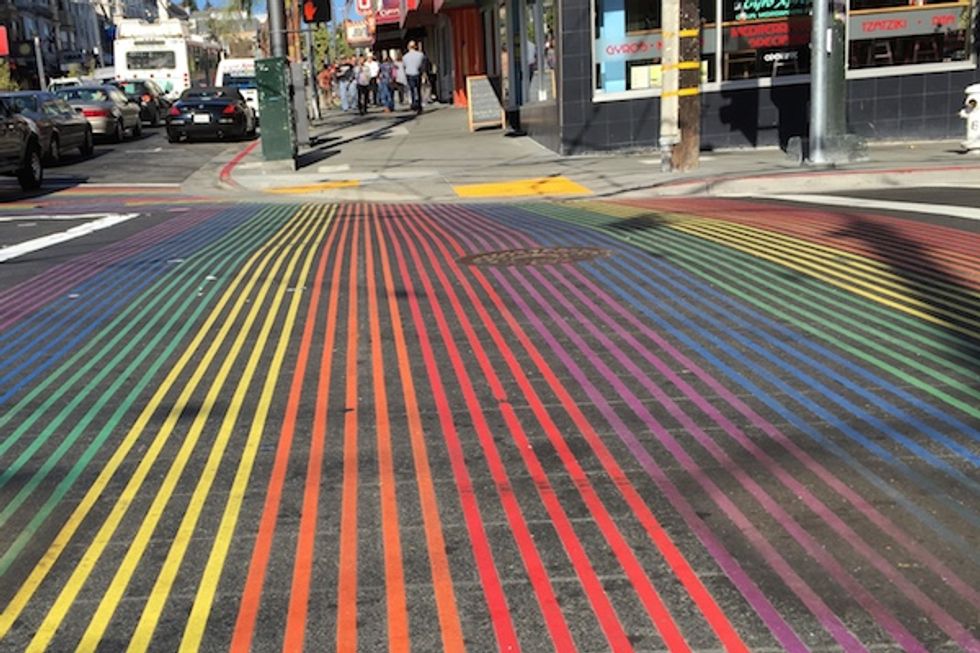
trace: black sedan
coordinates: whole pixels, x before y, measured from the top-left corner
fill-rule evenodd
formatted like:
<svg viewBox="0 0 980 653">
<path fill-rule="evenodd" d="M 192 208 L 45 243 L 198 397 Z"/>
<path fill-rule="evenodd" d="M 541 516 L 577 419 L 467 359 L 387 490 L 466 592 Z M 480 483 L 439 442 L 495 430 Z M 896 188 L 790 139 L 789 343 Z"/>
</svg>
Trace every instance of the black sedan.
<svg viewBox="0 0 980 653">
<path fill-rule="evenodd" d="M 254 114 L 237 88 L 227 87 L 205 87 L 185 90 L 177 102 L 172 105 L 168 113 L 166 123 L 169 142 L 178 142 L 183 136 L 189 140 L 196 137 L 239 138 L 255 136 L 256 124 Z"/>
</svg>

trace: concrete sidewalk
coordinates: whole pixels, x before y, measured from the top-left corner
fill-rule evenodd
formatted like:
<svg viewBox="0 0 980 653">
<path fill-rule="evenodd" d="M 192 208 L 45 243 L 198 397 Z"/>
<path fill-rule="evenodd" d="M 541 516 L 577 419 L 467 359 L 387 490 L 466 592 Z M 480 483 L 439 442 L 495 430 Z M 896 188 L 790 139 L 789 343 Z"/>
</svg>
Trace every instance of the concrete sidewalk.
<svg viewBox="0 0 980 653">
<path fill-rule="evenodd" d="M 292 198 L 305 195 L 312 199 L 401 202 L 427 202 L 589 197 L 647 197 L 661 195 L 720 195 L 796 193 L 804 183 L 806 192 L 921 185 L 980 186 L 980 157 L 961 153 L 957 142 L 949 141 L 870 145 L 869 160 L 831 169 L 802 166 L 777 148 L 734 150 L 702 153 L 700 169 L 686 173 L 661 173 L 658 151 L 561 157 L 526 136 L 515 136 L 496 128 L 468 132 L 465 110 L 431 105 L 421 117 L 407 111 L 361 115 L 335 111 L 312 127 L 313 145 L 302 149 L 295 170 L 291 162 L 267 162 L 262 158 L 260 142 L 251 143 L 245 150 L 215 162 L 219 174 L 197 176 L 184 190 L 201 193 L 234 193 L 237 197 Z"/>
</svg>

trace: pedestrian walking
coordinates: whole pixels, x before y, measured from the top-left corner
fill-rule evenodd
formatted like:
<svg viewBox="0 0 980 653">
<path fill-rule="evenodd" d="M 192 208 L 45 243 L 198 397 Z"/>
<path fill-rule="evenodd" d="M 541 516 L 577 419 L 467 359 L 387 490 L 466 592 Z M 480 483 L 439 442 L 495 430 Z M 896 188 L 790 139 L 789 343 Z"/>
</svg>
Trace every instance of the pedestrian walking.
<svg viewBox="0 0 980 653">
<path fill-rule="evenodd" d="M 324 100 L 324 104 L 329 108 L 333 108 L 334 98 L 334 89 L 336 70 L 334 65 L 327 61 L 323 68 L 317 76 L 317 85 L 321 93 L 321 96 Z"/>
<path fill-rule="evenodd" d="M 395 69 L 395 90 L 397 93 L 399 106 L 405 105 L 405 93 L 407 89 L 407 77 L 405 72 L 404 63 L 402 59 L 402 52 L 397 49 L 393 62 Z"/>
<path fill-rule="evenodd" d="M 357 99 L 358 111 L 360 115 L 365 115 L 368 110 L 371 80 L 370 69 L 365 58 L 363 57 L 358 60 L 355 70 L 355 79 L 357 94 Z"/>
<path fill-rule="evenodd" d="M 370 76 L 370 105 L 379 106 L 380 102 L 378 92 L 378 78 L 380 67 L 380 65 L 372 53 L 368 53 L 366 63 L 368 67 Z"/>
<path fill-rule="evenodd" d="M 411 109 L 418 113 L 422 113 L 421 80 L 421 75 L 426 59 L 424 54 L 418 50 L 418 44 L 413 40 L 408 43 L 409 51 L 404 55 L 403 60 L 411 101 Z"/>
<path fill-rule="evenodd" d="M 352 99 L 354 82 L 355 66 L 353 57 L 349 57 L 338 66 L 336 75 L 338 87 L 338 92 L 342 111 L 347 112 L 352 108 Z"/>
<path fill-rule="evenodd" d="M 379 101 L 384 108 L 384 112 L 391 112 L 394 108 L 393 91 L 393 87 L 396 83 L 395 74 L 396 69 L 387 52 L 382 55 L 382 61 L 379 67 L 378 79 L 379 95 Z"/>
</svg>

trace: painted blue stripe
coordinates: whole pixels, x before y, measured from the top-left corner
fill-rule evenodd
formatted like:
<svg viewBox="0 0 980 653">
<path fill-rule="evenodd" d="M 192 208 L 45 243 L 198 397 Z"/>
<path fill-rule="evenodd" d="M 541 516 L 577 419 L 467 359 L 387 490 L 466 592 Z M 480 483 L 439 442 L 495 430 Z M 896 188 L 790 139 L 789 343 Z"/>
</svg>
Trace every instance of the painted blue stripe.
<svg viewBox="0 0 980 653">
<path fill-rule="evenodd" d="M 181 258 L 187 258 L 234 227 L 237 218 L 229 217 L 212 224 L 205 223 L 161 242 L 159 248 L 141 252 L 128 259 L 114 263 L 104 272 L 90 278 L 69 292 L 84 297 L 96 295 L 105 288 L 113 289 L 96 303 L 63 299 L 50 306 L 50 314 L 40 313 L 24 321 L 23 333 L 0 349 L 0 354 L 29 342 L 43 343 L 30 356 L 21 360 L 19 364 L 5 369 L 0 378 L 0 387 L 9 382 L 15 382 L 0 395 L 0 403 L 7 402 L 21 389 L 69 355 L 79 343 L 110 320 L 136 296 L 173 268 L 165 262 L 179 254 Z"/>
<path fill-rule="evenodd" d="M 657 312 L 628 293 L 627 288 L 638 293 L 654 304 L 663 305 L 658 299 L 606 262 L 599 266 L 620 280 L 621 285 L 600 272 L 596 265 L 588 265 L 599 279 L 629 304 L 693 349 L 767 405 L 788 422 L 815 441 L 826 447 L 873 485 L 903 506 L 923 523 L 927 524 L 973 559 L 979 559 L 976 547 L 968 543 L 958 534 L 951 531 L 928 511 L 913 503 L 830 439 L 812 427 L 803 419 L 707 350 L 699 343 L 685 334 L 694 330 L 711 341 L 715 339 L 705 329 L 693 326 L 687 331 L 683 331 L 664 321 Z M 780 379 L 746 359 L 725 343 L 717 343 L 731 356 L 779 387 L 786 389 L 787 393 L 804 406 L 818 413 L 831 425 L 888 463 L 900 470 L 913 482 L 932 494 L 935 499 L 972 524 L 977 524 L 976 515 L 953 501 L 936 485 L 861 433 L 785 384 Z M 515 209 L 505 209 L 500 216 L 508 227 L 531 233 L 543 244 L 570 244 L 559 239 L 561 235 L 572 236 L 574 245 L 591 244 L 616 250 L 637 264 L 632 270 L 654 270 L 649 253 L 599 231 L 568 223 L 561 219 L 547 219 L 539 225 L 524 213 L 514 213 Z M 681 269 L 672 266 L 673 271 L 688 282 L 684 301 L 689 302 L 704 286 L 701 280 Z M 474 207 L 477 211 L 487 214 L 487 207 Z"/>
</svg>

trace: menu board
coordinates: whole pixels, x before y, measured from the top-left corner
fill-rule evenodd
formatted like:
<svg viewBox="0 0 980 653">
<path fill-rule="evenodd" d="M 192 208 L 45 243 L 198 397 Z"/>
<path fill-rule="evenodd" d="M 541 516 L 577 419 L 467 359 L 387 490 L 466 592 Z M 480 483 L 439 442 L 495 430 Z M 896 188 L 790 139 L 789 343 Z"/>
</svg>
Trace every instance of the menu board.
<svg viewBox="0 0 980 653">
<path fill-rule="evenodd" d="M 492 126 L 505 127 L 505 114 L 501 103 L 500 84 L 499 77 L 480 76 L 467 76 L 468 118 L 469 130 L 473 131 L 478 128 Z"/>
</svg>

